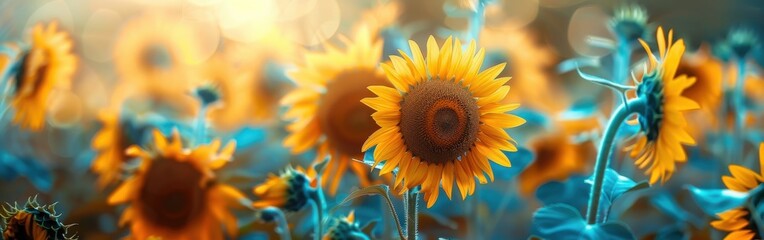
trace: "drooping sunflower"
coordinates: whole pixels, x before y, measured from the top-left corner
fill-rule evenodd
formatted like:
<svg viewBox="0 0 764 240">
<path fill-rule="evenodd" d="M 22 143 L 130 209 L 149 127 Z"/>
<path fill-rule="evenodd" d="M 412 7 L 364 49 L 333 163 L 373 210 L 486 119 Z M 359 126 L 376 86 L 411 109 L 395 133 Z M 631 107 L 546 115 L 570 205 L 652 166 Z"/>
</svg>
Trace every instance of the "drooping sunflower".
<svg viewBox="0 0 764 240">
<path fill-rule="evenodd" d="M 160 81 L 156 78 L 165 79 L 171 77 L 184 78 L 177 75 L 186 73 L 190 66 L 202 59 L 198 34 L 192 26 L 178 18 L 159 12 L 148 12 L 127 22 L 123 27 L 114 48 L 114 59 L 117 71 L 123 78 L 146 81 Z"/>
<path fill-rule="evenodd" d="M 40 205 L 37 201 L 36 195 L 33 199 L 29 198 L 22 208 L 15 205 L 6 204 L 11 208 L 7 210 L 4 205 L 2 210 L 0 210 L 0 216 L 4 225 L 0 230 L 2 230 L 2 238 L 10 240 L 13 239 L 76 239 L 68 234 L 68 229 L 74 224 L 68 225 L 64 225 L 60 220 L 55 210 L 55 204 L 47 205 Z"/>
<path fill-rule="evenodd" d="M 669 31 L 667 40 L 663 30 L 660 26 L 657 31 L 657 40 L 660 54 L 657 58 L 646 43 L 640 38 L 640 42 L 649 56 L 649 71 L 642 78 L 636 89 L 637 97 L 645 99 L 646 106 L 637 119 L 640 129 L 634 144 L 627 147 L 631 157 L 636 158 L 635 164 L 645 170 L 645 174 L 650 176 L 649 180 L 651 184 L 658 181 L 665 182 L 671 177 L 676 167 L 676 162 L 685 162 L 687 157 L 682 145 L 694 145 L 695 141 L 688 132 L 684 111 L 698 109 L 700 105 L 691 99 L 682 95 L 683 91 L 695 83 L 695 78 L 684 75 L 676 76 L 676 71 L 685 49 L 683 39 L 673 42 L 673 31 Z"/>
<path fill-rule="evenodd" d="M 385 162 L 380 174 L 390 172 L 397 167 L 398 171 L 395 181 L 396 187 L 403 183 L 402 191 L 421 185 L 428 207 L 432 206 L 438 198 L 440 183 L 450 200 L 454 181 L 458 187 L 463 198 L 474 193 L 476 176 L 480 183 L 487 183 L 486 173 L 493 182 L 493 174 L 488 159 L 504 167 L 510 167 L 510 161 L 502 151 L 517 151 L 514 141 L 503 129 L 519 126 L 525 122 L 521 117 L 506 113 L 517 108 L 520 104 L 503 104 L 499 102 L 506 97 L 510 87 L 504 85 L 510 78 L 496 78 L 507 64 L 499 64 L 480 72 L 485 52 L 482 48 L 477 50 L 474 40 L 464 51 L 460 41 L 449 37 L 440 49 L 434 38 L 430 37 L 427 42 L 426 59 L 414 41 L 409 42 L 413 55 L 391 56 L 391 63 L 383 63 L 382 67 L 394 88 L 382 86 L 369 87 L 378 97 L 366 98 L 361 101 L 375 110 L 372 116 L 381 128 L 372 134 L 362 146 L 364 152 L 376 145 L 373 155 L 376 164 Z"/>
<path fill-rule="evenodd" d="M 718 214 L 720 219 L 715 221 L 711 222 L 711 226 L 722 231 L 730 232 L 725 238 L 725 240 L 740 239 L 761 239 L 763 233 L 759 232 L 760 227 L 756 226 L 756 223 L 751 220 L 753 214 L 760 214 L 750 212 L 750 208 L 741 207 L 733 209 Z M 740 192 L 748 192 L 759 186 L 764 180 L 764 142 L 759 147 L 759 163 L 761 167 L 759 174 L 745 167 L 737 165 L 730 165 L 729 170 L 732 176 L 723 176 L 722 179 L 728 189 Z"/>
<path fill-rule="evenodd" d="M 108 199 L 108 203 L 113 205 L 129 203 L 120 220 L 120 226 L 129 223 L 132 237 L 136 239 L 145 239 L 151 236 L 167 239 L 224 239 L 223 225 L 228 236 L 236 235 L 236 219 L 227 208 L 247 204 L 244 195 L 234 188 L 216 181 L 213 170 L 221 168 L 229 161 L 235 148 L 235 143 L 229 143 L 218 152 L 222 142 L 215 140 L 209 144 L 190 149 L 184 148 L 179 133 L 174 131 L 171 139 L 167 139 L 156 129 L 153 135 L 155 153 L 147 151 L 135 145 L 127 149 L 128 155 L 141 158 L 141 164 L 136 172 L 113 192 Z"/>
<path fill-rule="evenodd" d="M 204 67 L 199 84 L 209 84 L 213 85 L 219 94 L 219 104 L 209 109 L 207 114 L 211 122 L 215 128 L 226 130 L 236 129 L 243 124 L 250 122 L 249 116 L 250 112 L 249 104 L 251 95 L 248 91 L 243 91 L 247 86 L 244 81 L 246 76 L 241 73 L 236 71 L 224 55 L 215 55 L 208 60 Z"/>
<path fill-rule="evenodd" d="M 129 126 L 124 126 L 127 122 L 122 120 L 117 112 L 106 110 L 99 112 L 98 118 L 103 127 L 94 136 L 92 142 L 92 147 L 98 153 L 92 163 L 91 168 L 98 176 L 98 185 L 104 187 L 119 180 L 121 176 L 124 164 L 131 159 L 125 152 L 128 147 L 140 144 L 141 135 L 143 131 L 130 131 Z"/>
<path fill-rule="evenodd" d="M 316 180 L 316 172 L 313 168 L 305 169 L 299 166 L 295 169 L 290 166 L 278 176 L 270 174 L 265 182 L 253 188 L 253 193 L 261 199 L 253 202 L 253 206 L 257 208 L 274 207 L 282 208 L 287 211 L 294 212 L 298 211 L 308 204 L 312 189 L 317 185 Z"/>
<path fill-rule="evenodd" d="M 347 217 L 335 219 L 332 226 L 331 226 L 326 234 L 321 238 L 324 240 L 333 240 L 352 239 L 359 240 L 368 239 L 372 239 L 364 233 L 357 222 L 355 222 L 354 212 L 350 212 Z"/>
<path fill-rule="evenodd" d="M 32 130 L 39 130 L 43 127 L 50 94 L 54 88 L 69 88 L 74 73 L 77 65 L 77 58 L 71 53 L 73 44 L 67 32 L 59 31 L 57 22 L 52 22 L 46 26 L 37 23 L 33 28 L 30 48 L 20 56 L 20 65 L 15 76 L 15 88 L 11 104 L 16 113 L 12 121 L 24 128 Z"/>
<path fill-rule="evenodd" d="M 363 154 L 360 150 L 363 143 L 377 128 L 372 117 L 373 110 L 359 101 L 364 98 L 374 96 L 366 87 L 377 85 L 390 86 L 383 72 L 377 68 L 382 52 L 382 41 L 373 39 L 369 31 L 364 28 L 357 32 L 353 41 L 345 40 L 346 47 L 344 51 L 328 45 L 324 53 L 311 53 L 306 56 L 306 64 L 289 75 L 299 86 L 282 99 L 282 104 L 290 106 L 283 118 L 295 120 L 286 127 L 290 134 L 283 143 L 295 153 L 303 152 L 317 145 L 317 161 L 322 161 L 326 155 L 330 157 L 323 174 L 324 178 L 321 184 L 328 185 L 329 194 L 335 194 L 341 179 L 348 168 L 354 170 L 362 185 L 368 185 L 368 167 L 351 159 L 362 159 Z"/>
</svg>

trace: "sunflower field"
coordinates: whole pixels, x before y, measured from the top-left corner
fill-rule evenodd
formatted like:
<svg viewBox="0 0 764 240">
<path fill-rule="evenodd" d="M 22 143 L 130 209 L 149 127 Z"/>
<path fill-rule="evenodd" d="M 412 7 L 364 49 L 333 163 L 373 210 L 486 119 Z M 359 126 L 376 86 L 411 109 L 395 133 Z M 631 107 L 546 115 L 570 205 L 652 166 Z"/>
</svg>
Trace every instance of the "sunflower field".
<svg viewBox="0 0 764 240">
<path fill-rule="evenodd" d="M 0 240 L 80 239 L 195 240 L 323 239 L 327 240 L 416 239 L 764 239 L 764 2 L 751 0 L 77 0 L 0 0 Z"/>
</svg>

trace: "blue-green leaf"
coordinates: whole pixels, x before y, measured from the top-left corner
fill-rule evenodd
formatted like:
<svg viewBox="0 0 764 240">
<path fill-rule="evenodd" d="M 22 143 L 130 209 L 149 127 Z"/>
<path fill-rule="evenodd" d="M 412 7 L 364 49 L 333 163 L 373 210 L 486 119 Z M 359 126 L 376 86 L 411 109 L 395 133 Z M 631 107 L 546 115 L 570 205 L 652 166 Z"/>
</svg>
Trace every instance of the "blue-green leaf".
<svg viewBox="0 0 764 240">
<path fill-rule="evenodd" d="M 692 186 L 688 186 L 688 188 L 691 192 L 694 199 L 705 213 L 712 216 L 716 216 L 717 214 L 740 206 L 745 203 L 748 197 L 748 193 L 735 191 L 726 189 L 702 189 Z"/>
<path fill-rule="evenodd" d="M 611 222 L 600 224 L 591 225 L 587 224 L 580 213 L 574 208 L 565 204 L 555 204 L 550 206 L 544 207 L 536 211 L 533 216 L 533 234 L 543 238 L 554 239 L 635 239 L 634 235 L 626 225 L 618 222 Z"/>
</svg>

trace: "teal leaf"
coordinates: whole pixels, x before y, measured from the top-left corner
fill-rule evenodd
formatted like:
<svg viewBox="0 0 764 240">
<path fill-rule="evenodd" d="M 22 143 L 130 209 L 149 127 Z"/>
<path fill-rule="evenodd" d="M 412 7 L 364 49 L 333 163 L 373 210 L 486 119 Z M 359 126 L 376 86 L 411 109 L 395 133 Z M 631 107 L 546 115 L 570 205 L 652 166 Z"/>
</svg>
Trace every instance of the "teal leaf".
<svg viewBox="0 0 764 240">
<path fill-rule="evenodd" d="M 644 189 L 649 187 L 649 183 L 644 181 L 637 183 L 627 177 L 620 175 L 615 170 L 608 168 L 605 173 L 600 203 L 600 216 L 606 221 L 613 204 L 617 198 L 628 192 Z M 586 183 L 593 184 L 593 176 L 586 180 Z"/>
<path fill-rule="evenodd" d="M 691 191 L 693 198 L 705 213 L 711 216 L 715 216 L 719 213 L 738 207 L 744 204 L 748 197 L 748 193 L 735 191 L 726 189 L 702 189 L 691 186 L 686 187 Z"/>
<path fill-rule="evenodd" d="M 609 222 L 601 224 L 590 225 L 586 223 L 581 214 L 574 208 L 565 204 L 555 204 L 553 205 L 541 208 L 534 213 L 533 218 L 533 234 L 542 238 L 555 239 L 635 239 L 634 235 L 628 227 L 622 223 L 616 222 Z"/>
</svg>

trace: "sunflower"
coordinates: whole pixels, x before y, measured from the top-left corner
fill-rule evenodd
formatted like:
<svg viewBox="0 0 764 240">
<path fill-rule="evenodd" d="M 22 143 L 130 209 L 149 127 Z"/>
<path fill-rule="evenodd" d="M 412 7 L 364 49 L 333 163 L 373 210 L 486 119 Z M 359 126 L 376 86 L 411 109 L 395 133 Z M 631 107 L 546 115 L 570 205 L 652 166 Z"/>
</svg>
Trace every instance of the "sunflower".
<svg viewBox="0 0 764 240">
<path fill-rule="evenodd" d="M 135 145 L 128 148 L 126 152 L 130 157 L 140 157 L 142 161 L 134 175 L 119 186 L 108 198 L 108 203 L 112 205 L 127 203 L 131 204 L 124 211 L 120 220 L 120 226 L 130 222 L 131 235 L 137 239 L 144 239 L 150 236 L 178 239 L 224 239 L 223 224 L 228 235 L 233 236 L 236 232 L 236 219 L 227 208 L 246 203 L 247 199 L 237 190 L 230 186 L 217 182 L 212 171 L 225 165 L 230 159 L 235 147 L 235 143 L 229 143 L 219 152 L 221 141 L 215 139 L 211 144 L 199 146 L 193 149 L 184 149 L 178 131 L 174 131 L 171 139 L 166 139 L 157 129 L 153 133 L 154 148 L 156 152 L 148 152 Z"/>
<path fill-rule="evenodd" d="M 357 222 L 355 222 L 354 212 L 350 212 L 347 217 L 343 218 L 335 219 L 333 225 L 329 229 L 329 231 L 321 238 L 324 240 L 355 239 L 370 239 L 362 230 Z"/>
<path fill-rule="evenodd" d="M 345 51 L 327 45 L 325 53 L 311 53 L 307 55 L 305 65 L 290 73 L 290 77 L 297 82 L 298 87 L 282 99 L 282 104 L 290 106 L 284 117 L 294 121 L 286 127 L 290 134 L 283 143 L 292 149 L 292 153 L 301 153 L 314 146 L 318 146 L 316 161 L 322 161 L 326 155 L 331 156 L 323 173 L 322 185 L 328 184 L 329 193 L 334 195 L 347 168 L 351 167 L 359 177 L 362 185 L 368 185 L 368 168 L 361 163 L 352 161 L 350 159 L 360 159 L 364 156 L 360 150 L 363 143 L 375 130 L 376 126 L 372 117 L 373 110 L 359 101 L 364 98 L 374 96 L 366 87 L 374 85 L 390 86 L 384 75 L 377 67 L 382 51 L 382 42 L 372 38 L 370 32 L 365 28 L 358 31 L 353 42 L 346 40 L 347 47 Z"/>
<path fill-rule="evenodd" d="M 694 145 L 695 141 L 687 131 L 687 125 L 683 112 L 699 108 L 698 103 L 682 95 L 683 91 L 695 83 L 695 78 L 684 75 L 676 77 L 676 71 L 685 48 L 682 38 L 672 44 L 673 38 L 673 31 L 669 31 L 667 40 L 663 30 L 660 26 L 657 31 L 657 37 L 660 60 L 652 53 L 650 47 L 640 38 L 640 42 L 649 56 L 649 72 L 643 76 L 636 89 L 636 93 L 639 98 L 645 99 L 646 107 L 639 115 L 637 119 L 640 129 L 634 144 L 626 148 L 632 158 L 637 158 L 635 164 L 641 169 L 646 169 L 644 173 L 650 175 L 650 184 L 655 183 L 660 179 L 662 183 L 668 180 L 675 170 L 675 162 L 684 162 L 688 159 L 681 145 Z"/>
<path fill-rule="evenodd" d="M 712 116 L 716 116 L 717 112 L 711 112 L 719 106 L 722 94 L 722 70 L 723 64 L 711 56 L 710 47 L 703 45 L 694 55 L 687 57 L 679 63 L 676 73 L 678 75 L 693 76 L 698 80 L 684 91 L 685 96 L 695 101 L 707 112 Z"/>
<path fill-rule="evenodd" d="M 120 118 L 119 114 L 113 111 L 104 110 L 99 112 L 98 119 L 103 127 L 93 136 L 92 145 L 97 154 L 92 163 L 91 168 L 95 173 L 99 175 L 98 182 L 99 186 L 104 187 L 117 181 L 121 177 L 123 165 L 131 159 L 123 151 L 132 145 L 139 144 L 139 140 L 134 136 L 136 132 L 131 133 L 126 128 Z"/>
<path fill-rule="evenodd" d="M 215 55 L 206 62 L 199 84 L 208 84 L 214 86 L 218 93 L 220 104 L 209 109 L 207 114 L 212 124 L 217 128 L 228 130 L 234 129 L 248 122 L 250 113 L 249 104 L 251 95 L 246 91 L 240 91 L 247 87 L 244 81 L 246 76 L 241 73 L 236 71 L 231 64 L 223 55 Z"/>
<path fill-rule="evenodd" d="M 503 129 L 519 126 L 525 122 L 521 117 L 505 113 L 517 108 L 520 104 L 502 104 L 498 102 L 506 97 L 510 87 L 504 85 L 510 78 L 496 78 L 505 67 L 504 63 L 479 72 L 484 56 L 484 49 L 476 50 L 476 42 L 471 42 L 466 50 L 462 50 L 461 42 L 449 37 L 440 50 L 434 38 L 430 37 L 427 43 L 427 57 L 423 57 L 419 47 L 413 40 L 409 42 L 414 58 L 402 53 L 403 57 L 391 56 L 391 63 L 383 63 L 382 67 L 394 88 L 382 86 L 369 87 L 378 97 L 366 98 L 361 101 L 375 110 L 372 116 L 381 128 L 372 134 L 362 146 L 363 152 L 376 145 L 373 155 L 376 164 L 385 162 L 380 174 L 387 173 L 398 167 L 398 174 L 395 181 L 396 188 L 404 181 L 403 191 L 421 185 L 428 208 L 437 201 L 441 182 L 447 196 L 451 198 L 453 183 L 457 184 L 463 199 L 474 192 L 475 182 L 473 178 L 477 177 L 480 183 L 487 183 L 485 172 L 494 181 L 489 159 L 504 167 L 510 167 L 510 161 L 502 151 L 517 151 L 514 141 Z"/>
<path fill-rule="evenodd" d="M 237 91 L 242 93 L 239 97 L 247 96 L 241 100 L 237 99 L 250 108 L 246 111 L 250 115 L 246 117 L 257 124 L 273 121 L 278 111 L 279 101 L 293 86 L 284 75 L 284 66 L 290 63 L 297 54 L 297 49 L 285 35 L 279 32 L 270 32 L 261 39 L 253 43 L 247 44 L 231 43 L 231 48 L 226 49 L 225 55 L 228 61 L 233 63 L 233 71 L 242 73 L 241 86 Z"/>
<path fill-rule="evenodd" d="M 504 101 L 519 102 L 525 106 L 549 112 L 557 112 L 563 110 L 567 101 L 564 93 L 558 86 L 560 85 L 549 71 L 556 63 L 556 57 L 553 51 L 547 47 L 538 43 L 538 37 L 527 30 L 516 27 L 511 21 L 494 27 L 487 27 L 481 30 L 480 37 L 480 45 L 490 50 L 488 56 L 488 62 L 496 63 L 509 62 L 510 66 L 502 74 L 513 76 L 513 94 Z M 492 11 L 492 13 L 501 11 Z"/>
<path fill-rule="evenodd" d="M 60 214 L 57 214 L 55 210 L 55 204 L 47 205 L 40 205 L 37 201 L 36 195 L 33 199 L 29 198 L 24 206 L 20 208 L 15 203 L 14 205 L 6 204 L 11 208 L 7 209 L 3 205 L 3 209 L 0 213 L 4 227 L 2 230 L 2 239 L 73 239 L 75 238 L 67 235 L 68 230 L 72 225 L 64 225 L 59 219 Z"/>
<path fill-rule="evenodd" d="M 744 207 L 740 207 L 723 212 L 717 215 L 721 219 L 711 222 L 711 226 L 722 231 L 730 232 L 724 239 L 761 239 L 762 236 L 756 224 L 749 219 L 751 214 L 750 209 Z M 729 170 L 732 176 L 723 176 L 722 179 L 727 188 L 734 191 L 743 192 L 748 192 L 759 186 L 764 180 L 764 143 L 761 143 L 759 151 L 760 164 L 761 168 L 759 174 L 745 167 L 737 165 L 730 165 Z"/>
<path fill-rule="evenodd" d="M 253 193 L 261 199 L 252 203 L 255 208 L 276 207 L 281 208 L 287 211 L 294 212 L 298 211 L 304 207 L 310 199 L 311 189 L 317 185 L 315 180 L 316 176 L 316 171 L 312 168 L 306 170 L 299 166 L 295 169 L 290 166 L 278 176 L 270 174 L 264 183 L 253 188 Z"/>
<path fill-rule="evenodd" d="M 125 24 L 118 37 L 114 49 L 114 58 L 117 72 L 124 78 L 146 81 L 160 81 L 156 78 L 165 79 L 169 77 L 183 78 L 178 74 L 185 74 L 191 65 L 202 59 L 198 34 L 193 27 L 179 18 L 175 19 L 168 15 L 158 12 L 149 12 L 131 20 Z"/>
<path fill-rule="evenodd" d="M 13 122 L 24 128 L 32 130 L 40 130 L 43 126 L 50 93 L 55 87 L 68 88 L 71 84 L 71 80 L 77 66 L 77 58 L 71 53 L 73 43 L 66 32 L 59 31 L 57 22 L 52 22 L 46 26 L 39 24 L 35 25 L 32 30 L 32 40 L 30 48 L 20 56 L 20 65 L 15 77 L 15 89 L 11 105 L 16 111 Z"/>
<path fill-rule="evenodd" d="M 595 154 L 591 142 L 574 143 L 569 135 L 564 132 L 556 132 L 537 137 L 530 141 L 529 145 L 530 150 L 535 154 L 534 161 L 519 175 L 520 193 L 527 195 L 532 194 L 538 186 L 553 180 L 560 181 L 567 179 L 571 175 L 577 173 L 581 174 L 586 173 L 587 169 L 590 165 L 587 159 L 593 159 Z"/>
</svg>

